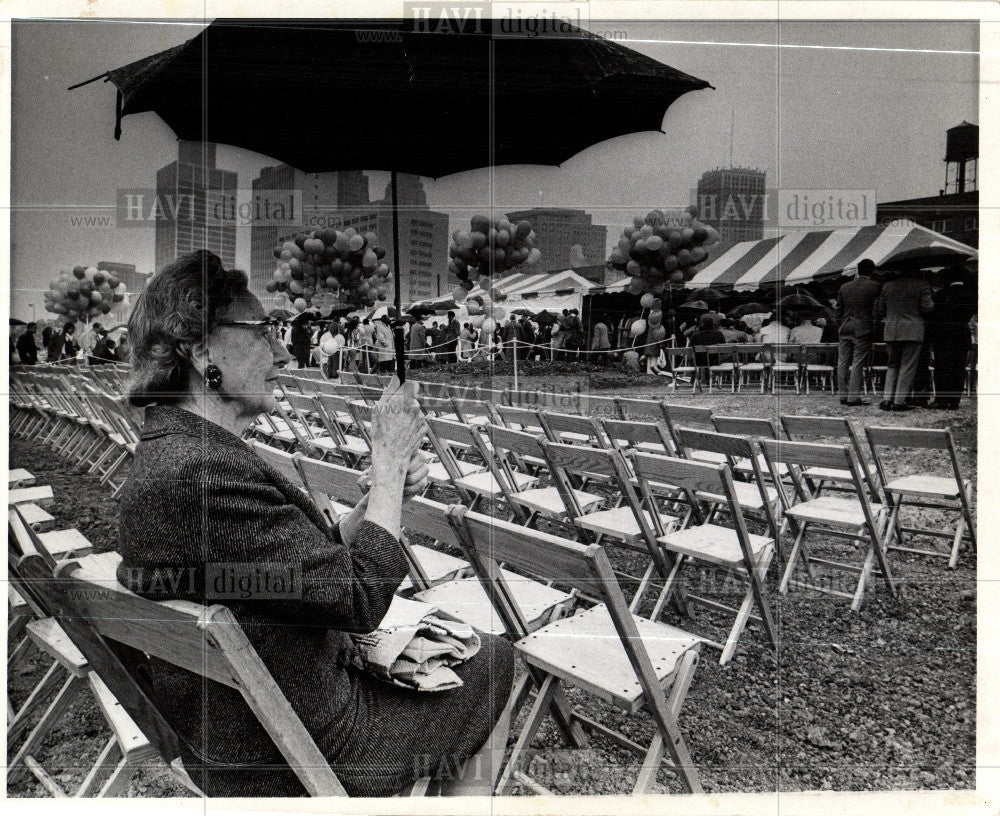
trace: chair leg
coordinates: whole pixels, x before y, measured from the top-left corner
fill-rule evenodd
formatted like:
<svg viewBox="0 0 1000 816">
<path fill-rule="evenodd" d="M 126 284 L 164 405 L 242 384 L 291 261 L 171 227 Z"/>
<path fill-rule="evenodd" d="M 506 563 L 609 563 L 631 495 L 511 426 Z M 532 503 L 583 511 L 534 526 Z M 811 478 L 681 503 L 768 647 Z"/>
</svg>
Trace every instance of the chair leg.
<svg viewBox="0 0 1000 816">
<path fill-rule="evenodd" d="M 116 738 L 112 736 L 108 741 L 91 770 L 73 795 L 76 798 L 86 798 L 94 795 L 100 784 L 100 779 L 107 770 L 116 766 L 117 762 L 118 747 Z"/>
<path fill-rule="evenodd" d="M 554 675 L 547 674 L 540 688 L 530 711 L 526 722 L 520 733 L 504 770 L 494 791 L 499 795 L 505 794 L 509 790 L 512 776 L 517 769 L 521 755 L 534 738 L 551 704 L 553 696 L 557 687 L 557 681 Z"/>
<path fill-rule="evenodd" d="M 15 768 L 41 744 L 45 737 L 58 720 L 72 704 L 84 685 L 84 679 L 74 675 L 70 675 L 22 746 L 7 766 L 8 780 Z"/>
<path fill-rule="evenodd" d="M 63 674 L 64 670 L 59 662 L 54 660 L 51 666 L 10 721 L 7 728 L 7 742 L 10 746 L 18 741 L 22 733 L 26 730 L 31 714 L 35 711 L 40 700 L 45 699 L 60 682 L 64 682 Z"/>
</svg>

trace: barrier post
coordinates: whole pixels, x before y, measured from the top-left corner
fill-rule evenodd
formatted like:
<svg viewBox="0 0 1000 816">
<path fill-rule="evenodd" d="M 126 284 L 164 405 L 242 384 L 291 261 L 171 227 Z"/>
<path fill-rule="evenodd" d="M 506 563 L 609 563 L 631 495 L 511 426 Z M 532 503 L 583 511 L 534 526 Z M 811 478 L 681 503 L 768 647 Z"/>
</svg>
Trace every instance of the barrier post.
<svg viewBox="0 0 1000 816">
<path fill-rule="evenodd" d="M 513 365 L 514 387 L 515 391 L 519 391 L 518 382 L 518 358 L 517 337 L 515 331 L 513 338 Z"/>
</svg>

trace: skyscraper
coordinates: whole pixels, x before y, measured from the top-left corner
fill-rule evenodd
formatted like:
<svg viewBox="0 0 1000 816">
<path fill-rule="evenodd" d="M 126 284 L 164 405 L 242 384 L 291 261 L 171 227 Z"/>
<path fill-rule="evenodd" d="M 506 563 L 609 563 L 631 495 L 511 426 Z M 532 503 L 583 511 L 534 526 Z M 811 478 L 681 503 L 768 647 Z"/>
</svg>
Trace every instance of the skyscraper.
<svg viewBox="0 0 1000 816">
<path fill-rule="evenodd" d="M 329 226 L 338 226 L 346 208 L 366 208 L 370 203 L 368 177 L 361 171 L 348 171 L 317 173 L 305 173 L 285 164 L 262 168 L 260 175 L 252 183 L 254 196 L 276 191 L 299 191 L 302 196 L 302 225 L 299 229 L 307 232 Z M 250 228 L 251 240 L 250 289 L 259 297 L 265 297 L 265 285 L 271 279 L 276 266 L 273 250 L 295 230 L 255 221 Z"/>
<path fill-rule="evenodd" d="M 725 245 L 762 238 L 765 215 L 766 195 L 765 186 L 766 176 L 765 172 L 749 168 L 729 167 L 704 172 L 697 184 L 697 205 L 701 221 L 714 227 L 719 233 Z"/>
<path fill-rule="evenodd" d="M 532 272 L 560 271 L 578 267 L 604 265 L 607 255 L 607 227 L 593 224 L 591 215 L 583 210 L 575 209 L 538 207 L 528 210 L 507 213 L 507 218 L 513 222 L 528 220 L 536 234 L 535 246 L 539 249 L 541 256 L 538 263 L 530 268 Z"/>
<path fill-rule="evenodd" d="M 157 171 L 156 178 L 157 207 L 156 212 L 155 259 L 157 271 L 183 254 L 199 249 L 206 249 L 218 255 L 226 268 L 235 267 L 236 239 L 236 226 L 213 217 L 224 202 L 236 195 L 237 173 L 216 168 L 216 145 L 212 143 L 180 140 L 178 144 L 178 159 Z"/>
</svg>

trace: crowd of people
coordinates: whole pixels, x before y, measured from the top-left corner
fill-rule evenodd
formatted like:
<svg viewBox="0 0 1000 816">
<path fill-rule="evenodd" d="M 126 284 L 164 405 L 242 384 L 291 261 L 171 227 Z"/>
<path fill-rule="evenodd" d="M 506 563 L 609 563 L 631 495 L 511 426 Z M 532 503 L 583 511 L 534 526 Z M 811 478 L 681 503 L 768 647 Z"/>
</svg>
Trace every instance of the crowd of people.
<svg viewBox="0 0 1000 816">
<path fill-rule="evenodd" d="M 46 326 L 40 331 L 37 322 L 31 322 L 25 325 L 11 325 L 10 340 L 10 364 L 35 365 L 42 362 L 97 365 L 128 362 L 128 349 L 127 334 L 123 329 L 117 332 L 119 339 L 115 340 L 111 332 L 97 322 L 90 324 L 78 340 L 75 323 L 67 322 L 60 327 Z"/>
</svg>

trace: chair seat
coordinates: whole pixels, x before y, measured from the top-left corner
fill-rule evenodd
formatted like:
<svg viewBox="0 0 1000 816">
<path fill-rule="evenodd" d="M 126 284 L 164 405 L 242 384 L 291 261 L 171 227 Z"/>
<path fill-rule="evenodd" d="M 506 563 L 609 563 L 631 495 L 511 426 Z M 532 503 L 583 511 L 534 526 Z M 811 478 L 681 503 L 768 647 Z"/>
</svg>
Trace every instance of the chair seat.
<svg viewBox="0 0 1000 816">
<path fill-rule="evenodd" d="M 54 517 L 36 503 L 28 503 L 18 504 L 18 508 L 26 524 L 37 530 L 51 526 L 55 521 Z"/>
<path fill-rule="evenodd" d="M 340 445 L 338 441 L 328 436 L 315 436 L 307 441 L 309 442 L 307 443 L 323 451 L 332 452 L 339 451 Z"/>
<path fill-rule="evenodd" d="M 635 711 L 642 705 L 643 691 L 609 613 L 603 604 L 550 623 L 514 644 L 528 662 L 592 693 L 604 700 L 631 712 Z M 670 681 L 684 653 L 691 649 L 699 649 L 702 640 L 680 629 L 633 615 L 639 635 L 648 654 L 658 681 L 663 685 Z"/>
<path fill-rule="evenodd" d="M 959 486 L 954 478 L 942 477 L 925 474 L 915 474 L 891 480 L 886 486 L 887 492 L 895 494 L 905 494 L 952 499 L 958 499 L 960 495 Z M 969 490 L 971 486 L 971 481 L 965 479 L 965 490 Z"/>
<path fill-rule="evenodd" d="M 753 469 L 748 459 L 740 459 L 735 461 L 733 469 L 735 473 L 742 475 L 748 475 L 753 473 Z M 766 460 L 763 454 L 757 454 L 757 461 L 762 472 L 765 477 L 770 477 L 770 472 Z M 783 478 L 787 476 L 789 472 L 787 464 L 783 462 L 776 462 L 776 467 L 779 477 Z"/>
<path fill-rule="evenodd" d="M 410 549 L 423 571 L 431 585 L 454 579 L 470 566 L 468 562 L 456 557 L 426 546 L 411 543 Z M 410 590 L 413 586 L 412 579 L 408 575 L 400 586 L 398 591 Z"/>
<path fill-rule="evenodd" d="M 46 485 L 44 486 L 37 486 L 11 489 L 8 493 L 8 506 L 21 505 L 19 504 L 32 503 L 42 506 L 46 506 L 52 504 L 54 500 L 51 486 Z"/>
<path fill-rule="evenodd" d="M 446 484 L 450 482 L 450 478 L 444 464 L 439 461 L 427 463 L 429 481 L 439 484 Z M 478 472 L 484 470 L 482 466 L 456 459 L 456 463 L 462 476 L 467 476 Z"/>
<path fill-rule="evenodd" d="M 833 373 L 834 367 L 830 365 L 820 364 L 814 364 L 810 363 L 805 365 L 806 371 L 812 373 Z"/>
<path fill-rule="evenodd" d="M 71 554 L 82 555 L 90 554 L 93 548 L 91 542 L 78 530 L 74 528 L 41 533 L 39 537 L 48 552 L 55 558 L 65 558 Z"/>
<path fill-rule="evenodd" d="M 588 434 L 566 431 L 562 431 L 557 433 L 562 443 L 567 444 L 582 444 L 587 446 L 591 446 L 592 437 Z"/>
<path fill-rule="evenodd" d="M 832 496 L 827 495 L 797 504 L 785 511 L 785 515 L 804 521 L 813 522 L 848 529 L 857 530 L 866 524 L 861 501 L 855 497 Z M 871 504 L 873 512 L 877 517 L 885 512 L 884 505 Z"/>
<path fill-rule="evenodd" d="M 512 497 L 514 502 L 544 515 L 560 517 L 566 515 L 566 508 L 557 487 L 551 486 L 550 487 L 530 489 L 519 492 Z M 585 513 L 603 502 L 603 497 L 575 489 L 574 494 L 578 504 Z"/>
<path fill-rule="evenodd" d="M 502 494 L 502 488 L 490 470 L 481 470 L 457 480 L 456 484 L 478 495 L 493 497 Z M 538 482 L 538 478 L 514 471 L 514 480 L 518 489 L 529 488 Z"/>
<path fill-rule="evenodd" d="M 711 524 L 702 524 L 666 534 L 658 539 L 667 549 L 702 560 L 730 567 L 741 564 L 744 559 L 736 530 Z M 753 534 L 748 534 L 751 551 L 755 558 L 766 548 L 774 542 L 771 538 Z"/>
<path fill-rule="evenodd" d="M 741 508 L 755 511 L 764 509 L 764 503 L 758 486 L 754 483 L 738 481 L 733 482 L 735 496 Z M 725 495 L 700 491 L 696 494 L 699 499 L 720 503 L 726 503 Z M 778 499 L 777 490 L 770 485 L 765 485 L 765 492 L 771 505 Z"/>
<path fill-rule="evenodd" d="M 8 484 L 9 488 L 26 487 L 35 485 L 35 476 L 23 468 L 17 468 L 9 471 L 8 476 Z"/>
<path fill-rule="evenodd" d="M 51 618 L 41 618 L 28 623 L 26 629 L 33 643 L 56 660 L 68 671 L 77 676 L 82 677 L 90 670 L 86 659 L 73 643 L 55 619 Z"/>
<path fill-rule="evenodd" d="M 626 504 L 620 507 L 596 512 L 577 517 L 572 520 L 576 525 L 585 529 L 631 543 L 641 541 L 642 532 L 633 512 Z M 674 517 L 661 515 L 661 520 L 671 527 L 675 526 L 678 520 Z M 650 528 L 655 530 L 652 518 L 648 511 L 643 511 Z"/>
<path fill-rule="evenodd" d="M 777 361 L 771 364 L 772 370 L 776 372 L 798 372 L 798 365 L 794 363 L 790 363 Z"/>
<path fill-rule="evenodd" d="M 739 370 L 742 372 L 763 372 L 765 369 L 765 364 L 761 362 L 748 362 L 739 364 Z"/>
<path fill-rule="evenodd" d="M 486 591 L 477 577 L 470 577 L 446 582 L 414 594 L 414 598 L 437 606 L 442 610 L 486 633 L 501 635 L 505 632 L 503 621 L 493 608 Z M 574 603 L 573 595 L 503 569 L 504 579 L 516 603 L 522 612 L 530 631 L 534 631 L 549 622 L 553 616 Z"/>
<path fill-rule="evenodd" d="M 829 482 L 853 484 L 853 477 L 850 471 L 846 469 L 842 469 L 822 467 L 810 467 L 803 470 L 803 475 L 809 479 L 820 482 Z M 869 463 L 866 466 L 870 474 L 876 474 L 877 470 L 875 464 Z"/>
<path fill-rule="evenodd" d="M 362 438 L 354 436 L 345 436 L 344 441 L 338 445 L 340 451 L 349 455 L 359 457 L 366 456 L 370 453 L 368 446 Z"/>
<path fill-rule="evenodd" d="M 720 464 L 728 462 L 727 456 L 725 454 L 712 451 L 692 450 L 689 455 L 691 459 L 700 462 L 705 462 L 713 464 Z"/>
</svg>

